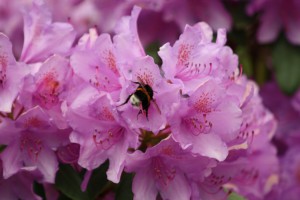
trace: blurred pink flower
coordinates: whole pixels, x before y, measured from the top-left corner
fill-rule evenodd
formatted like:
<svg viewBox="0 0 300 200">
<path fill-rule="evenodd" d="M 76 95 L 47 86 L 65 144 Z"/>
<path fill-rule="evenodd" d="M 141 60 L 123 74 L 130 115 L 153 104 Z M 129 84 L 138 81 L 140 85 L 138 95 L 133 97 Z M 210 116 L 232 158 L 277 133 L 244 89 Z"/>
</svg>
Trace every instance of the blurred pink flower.
<svg viewBox="0 0 300 200">
<path fill-rule="evenodd" d="M 300 45 L 300 15 L 299 11 L 300 7 L 300 1 L 296 0 L 252 0 L 247 7 L 247 11 L 249 15 L 253 15 L 254 13 L 258 13 L 260 18 L 260 25 L 257 33 L 257 37 L 258 41 L 262 43 L 266 43 L 273 42 L 278 36 L 281 30 L 283 30 L 288 40 L 293 44 Z"/>
</svg>

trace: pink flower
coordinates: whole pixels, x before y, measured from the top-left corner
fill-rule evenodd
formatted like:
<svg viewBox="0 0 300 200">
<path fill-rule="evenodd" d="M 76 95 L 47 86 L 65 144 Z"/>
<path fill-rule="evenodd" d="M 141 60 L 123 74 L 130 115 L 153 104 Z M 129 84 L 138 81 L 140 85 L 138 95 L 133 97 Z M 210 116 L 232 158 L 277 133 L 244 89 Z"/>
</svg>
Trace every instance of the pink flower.
<svg viewBox="0 0 300 200">
<path fill-rule="evenodd" d="M 118 91 L 122 88 L 119 82 L 120 75 L 118 61 L 116 57 L 116 50 L 108 34 L 103 34 L 98 36 L 96 32 L 92 29 L 89 35 L 84 35 L 81 39 L 70 59 L 71 65 L 76 75 L 83 79 L 84 81 L 88 83 L 93 87 L 100 91 L 111 92 Z"/>
<path fill-rule="evenodd" d="M 124 17 L 120 19 L 115 28 L 116 35 L 113 37 L 114 44 L 117 50 L 118 61 L 122 63 L 126 63 L 134 61 L 136 58 L 145 56 L 146 54 L 142 45 L 140 41 L 138 33 L 137 24 L 138 17 L 141 11 L 140 7 L 135 6 L 132 10 L 131 15 L 132 16 L 124 16 Z"/>
<path fill-rule="evenodd" d="M 58 128 L 63 129 L 68 127 L 62 113 L 61 107 L 62 103 L 65 99 L 71 86 L 72 71 L 70 65 L 69 60 L 61 56 L 57 55 L 53 55 L 44 62 L 42 64 L 38 64 L 36 68 L 31 67 L 31 74 L 25 78 L 26 80 L 20 94 L 18 101 L 22 105 L 24 109 L 29 109 L 37 105 L 44 109 L 51 117 L 51 120 L 55 123 Z"/>
<path fill-rule="evenodd" d="M 162 69 L 165 73 L 165 77 L 174 83 L 184 84 L 183 92 L 188 94 L 190 90 L 195 90 L 198 85 L 206 81 L 209 77 L 213 77 L 215 80 L 219 79 L 224 82 L 231 82 L 237 76 L 238 70 L 237 68 L 238 64 L 238 60 L 236 56 L 229 47 L 225 46 L 226 40 L 226 33 L 224 29 L 219 29 L 216 43 L 212 42 L 212 29 L 205 23 L 201 22 L 191 26 L 187 25 L 184 30 L 179 39 L 172 47 L 167 43 L 160 48 L 159 54 L 163 61 Z"/>
<path fill-rule="evenodd" d="M 21 56 L 20 60 L 24 62 L 29 63 L 38 62 L 46 60 L 50 55 L 57 54 L 66 55 L 70 53 L 70 49 L 74 41 L 76 33 L 71 25 L 67 23 L 52 23 L 51 14 L 47 8 L 43 1 L 34 1 L 31 7 L 27 9 L 24 13 L 24 42 Z"/>
<path fill-rule="evenodd" d="M 223 199 L 227 196 L 224 190 L 219 188 L 225 188 L 230 191 L 234 191 L 248 199 L 264 199 L 271 191 L 278 182 L 279 177 L 278 176 L 278 160 L 276 156 L 276 152 L 274 147 L 270 144 L 264 142 L 265 145 L 268 144 L 264 149 L 257 149 L 251 152 L 246 153 L 242 150 L 235 152 L 235 150 L 231 150 L 230 154 L 232 154 L 237 154 L 233 156 L 240 155 L 234 159 L 229 159 L 232 155 L 229 155 L 228 159 L 229 160 L 218 164 L 218 166 L 214 168 L 212 173 L 204 182 L 199 184 L 200 193 L 200 197 L 204 198 L 207 196 L 215 197 L 214 199 Z M 218 196 L 223 198 L 217 198 Z"/>
<path fill-rule="evenodd" d="M 201 180 L 210 172 L 209 168 L 215 165 L 215 161 L 205 157 L 195 156 L 187 150 L 182 150 L 180 146 L 170 138 L 160 142 L 158 145 L 149 149 L 144 153 L 137 151 L 129 156 L 126 162 L 126 166 L 125 170 L 129 172 L 135 172 L 135 176 L 133 182 L 133 186 L 134 199 L 144 199 L 155 200 L 158 192 L 163 199 L 190 199 L 191 195 L 191 191 L 190 180 Z"/>
<path fill-rule="evenodd" d="M 277 37 L 282 29 L 283 29 L 285 33 L 287 38 L 291 43 L 300 45 L 300 15 L 298 11 L 300 8 L 300 2 L 296 0 L 286 0 L 288 1 L 280 0 L 253 0 L 247 7 L 247 12 L 251 15 L 257 12 L 260 14 L 260 25 L 257 33 L 257 37 L 258 41 L 262 43 L 266 43 L 273 42 Z"/>
<path fill-rule="evenodd" d="M 239 107 L 226 92 L 225 88 L 218 86 L 216 82 L 212 80 L 210 80 L 199 86 L 197 90 L 190 95 L 182 104 L 180 110 L 176 116 L 175 120 L 170 123 L 174 139 L 178 141 L 184 149 L 190 145 L 192 146 L 191 152 L 199 154 L 203 156 L 207 156 L 222 161 L 226 158 L 228 153 L 227 150 L 226 143 L 234 139 L 237 135 L 242 121 L 241 117 L 242 113 Z"/>
<path fill-rule="evenodd" d="M 82 90 L 70 105 L 67 114 L 67 116 L 70 126 L 74 129 L 70 136 L 71 142 L 80 144 L 80 149 L 78 163 L 83 167 L 89 170 L 93 170 L 109 159 L 110 163 L 109 169 L 107 172 L 108 179 L 114 182 L 118 183 L 124 166 L 127 150 L 130 146 L 135 147 L 137 142 L 137 136 L 129 130 L 119 117 L 117 113 L 114 105 L 112 105 L 109 96 L 97 93 L 97 91 L 90 87 L 87 87 Z"/>
<path fill-rule="evenodd" d="M 60 131 L 49 123 L 49 118 L 38 106 L 25 112 L 15 121 L 8 119 L 3 120 L 1 124 L 1 132 L 0 136 L 3 144 L 7 145 L 1 156 L 3 163 L 3 174 L 4 178 L 8 178 L 22 170 L 31 171 L 29 170 L 37 169 L 43 176 L 43 182 L 54 183 L 55 175 L 58 168 L 58 163 L 55 154 L 53 150 L 67 141 L 69 133 L 68 130 Z"/>
</svg>

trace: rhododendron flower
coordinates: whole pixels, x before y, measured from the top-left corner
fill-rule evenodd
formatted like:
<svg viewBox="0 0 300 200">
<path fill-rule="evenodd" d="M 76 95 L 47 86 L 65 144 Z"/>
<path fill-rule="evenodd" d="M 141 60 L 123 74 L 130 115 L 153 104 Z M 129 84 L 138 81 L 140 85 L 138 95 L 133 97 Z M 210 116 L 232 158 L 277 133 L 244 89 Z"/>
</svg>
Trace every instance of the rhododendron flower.
<svg viewBox="0 0 300 200">
<path fill-rule="evenodd" d="M 300 16 L 299 12 L 300 6 L 300 2 L 297 0 L 265 0 L 252 0 L 247 8 L 247 12 L 251 15 L 257 12 L 260 14 L 260 25 L 259 29 L 257 33 L 257 37 L 258 41 L 262 43 L 266 43 L 273 42 L 278 36 L 281 30 L 283 29 L 285 33 L 287 38 L 291 43 L 300 45 Z"/>
<path fill-rule="evenodd" d="M 49 118 L 38 106 L 22 114 L 15 122 L 8 119 L 4 120 L 1 124 L 1 143 L 7 145 L 1 156 L 3 163 L 3 175 L 5 179 L 17 173 L 21 170 L 28 170 L 37 169 L 43 176 L 43 181 L 53 183 L 55 178 L 55 174 L 58 168 L 58 163 L 55 154 L 53 150 L 62 144 L 67 142 L 69 131 L 60 131 L 49 123 Z"/>
<path fill-rule="evenodd" d="M 129 156 L 126 162 L 126 171 L 135 172 L 136 174 L 133 181 L 133 185 L 134 199 L 144 199 L 155 200 L 158 192 L 163 199 L 190 199 L 191 195 L 191 191 L 190 180 L 201 180 L 210 173 L 210 168 L 214 166 L 216 162 L 205 157 L 199 156 L 195 156 L 188 150 L 182 150 L 180 146 L 171 138 L 159 142 L 161 143 L 149 149 L 144 153 L 137 151 Z"/>
<path fill-rule="evenodd" d="M 221 161 L 227 157 L 227 153 L 226 142 L 230 141 L 236 137 L 242 121 L 241 116 L 242 113 L 238 105 L 231 101 L 231 97 L 226 95 L 225 90 L 216 84 L 214 81 L 210 80 L 199 86 L 199 88 L 187 98 L 187 105 L 181 107 L 180 122 L 173 121 L 171 124 L 171 128 L 174 122 L 173 132 L 173 136 L 175 140 L 179 141 L 183 148 L 192 144 L 192 152 L 205 156 L 211 157 Z"/>
<path fill-rule="evenodd" d="M 216 42 L 212 42 L 213 30 L 205 23 L 201 22 L 193 26 L 186 26 L 178 41 L 172 47 L 167 43 L 160 48 L 159 54 L 162 58 L 163 62 L 162 68 L 165 72 L 165 77 L 171 80 L 171 82 L 184 84 L 183 91 L 188 94 L 190 90 L 195 90 L 198 85 L 206 81 L 209 77 L 213 77 L 215 80 L 219 79 L 225 82 L 232 81 L 237 75 L 238 70 L 237 68 L 238 62 L 237 57 L 230 48 L 224 45 L 226 42 L 226 33 L 224 29 L 219 29 Z"/>
<path fill-rule="evenodd" d="M 82 167 L 92 170 L 96 168 L 108 159 L 110 160 L 110 167 L 107 173 L 108 179 L 114 182 L 119 182 L 120 176 L 123 169 L 127 150 L 131 146 L 136 146 L 137 139 L 137 135 L 131 132 L 121 120 L 117 114 L 116 108 L 111 103 L 109 98 L 105 95 L 99 95 L 97 91 L 87 86 L 71 104 L 67 114 L 70 124 L 73 129 L 73 131 L 70 136 L 71 142 L 80 144 L 80 150 L 78 162 Z M 85 126 L 81 126 L 84 122 Z"/>
<path fill-rule="evenodd" d="M 64 55 L 68 54 L 75 38 L 76 33 L 71 25 L 67 23 L 52 23 L 51 19 L 51 15 L 43 1 L 34 1 L 31 7 L 24 14 L 24 43 L 20 60 L 27 63 L 37 62 L 46 60 L 46 58 L 55 53 Z"/>
<path fill-rule="evenodd" d="M 63 129 L 67 128 L 68 126 L 66 123 L 62 113 L 61 106 L 62 102 L 66 99 L 68 89 L 71 85 L 70 86 L 71 75 L 72 71 L 68 60 L 61 56 L 57 55 L 53 55 L 47 59 L 47 60 L 37 67 L 36 72 L 31 69 L 31 74 L 27 76 L 22 90 L 20 96 L 19 101 L 25 109 L 29 109 L 33 107 L 38 105 L 46 112 L 51 116 L 51 121 L 53 121 L 58 128 Z"/>
<path fill-rule="evenodd" d="M 95 88 L 100 91 L 110 92 L 119 91 L 121 88 L 119 81 L 120 76 L 119 67 L 117 63 L 116 56 L 115 48 L 108 34 L 103 34 L 99 36 L 91 30 L 91 34 L 88 40 L 84 38 L 89 36 L 83 36 L 71 57 L 71 65 L 76 75 L 77 75 L 85 81 Z"/>
</svg>

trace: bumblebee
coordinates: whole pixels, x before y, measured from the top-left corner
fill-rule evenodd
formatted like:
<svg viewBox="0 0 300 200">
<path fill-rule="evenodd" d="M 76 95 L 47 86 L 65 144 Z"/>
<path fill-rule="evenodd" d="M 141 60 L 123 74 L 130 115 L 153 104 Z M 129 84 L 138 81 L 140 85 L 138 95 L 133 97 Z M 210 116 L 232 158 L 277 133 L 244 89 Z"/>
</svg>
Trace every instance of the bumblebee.
<svg viewBox="0 0 300 200">
<path fill-rule="evenodd" d="M 145 84 L 141 82 L 132 82 L 138 85 L 137 89 L 133 93 L 129 95 L 125 101 L 125 102 L 118 106 L 121 106 L 127 104 L 129 100 L 131 104 L 131 105 L 137 107 L 141 108 L 140 109 L 137 116 L 139 116 L 141 113 L 146 115 L 147 121 L 148 119 L 148 110 L 150 106 L 151 101 L 153 102 L 157 110 L 161 113 L 154 99 L 153 98 L 153 89 L 147 84 Z"/>
</svg>

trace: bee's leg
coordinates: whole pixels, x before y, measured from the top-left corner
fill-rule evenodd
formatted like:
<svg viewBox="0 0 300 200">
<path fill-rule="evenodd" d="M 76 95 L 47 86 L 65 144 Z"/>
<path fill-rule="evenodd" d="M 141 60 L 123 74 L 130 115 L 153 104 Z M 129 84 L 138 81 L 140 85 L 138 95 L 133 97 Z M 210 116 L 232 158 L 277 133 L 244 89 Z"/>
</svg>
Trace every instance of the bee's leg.
<svg viewBox="0 0 300 200">
<path fill-rule="evenodd" d="M 127 104 L 130 99 L 130 97 L 134 94 L 132 94 L 128 96 L 124 103 L 121 104 L 117 106 L 117 107 Z"/>
<path fill-rule="evenodd" d="M 148 116 L 148 110 L 145 110 L 146 117 L 147 121 L 149 121 Z"/>
<path fill-rule="evenodd" d="M 141 85 L 141 83 L 139 82 L 131 81 L 136 84 Z"/>
<path fill-rule="evenodd" d="M 141 111 L 140 109 L 137 115 L 137 119 L 138 121 L 138 116 L 142 113 L 142 109 Z"/>
</svg>

